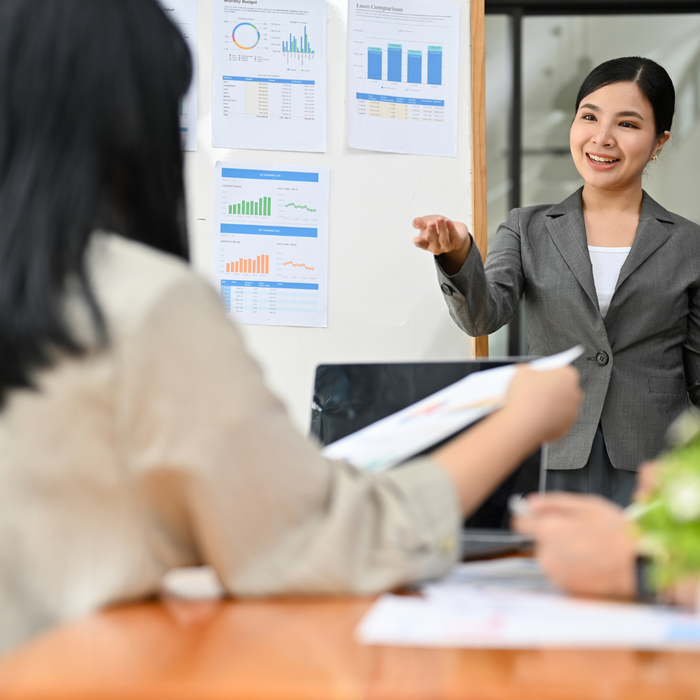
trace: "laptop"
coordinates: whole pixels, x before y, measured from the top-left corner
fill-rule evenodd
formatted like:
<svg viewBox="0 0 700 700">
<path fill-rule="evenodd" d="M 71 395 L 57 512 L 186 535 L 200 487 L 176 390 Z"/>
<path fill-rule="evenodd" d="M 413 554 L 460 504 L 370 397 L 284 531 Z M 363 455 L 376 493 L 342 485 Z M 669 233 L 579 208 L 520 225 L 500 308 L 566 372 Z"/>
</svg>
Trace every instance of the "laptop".
<svg viewBox="0 0 700 700">
<path fill-rule="evenodd" d="M 316 368 L 311 420 L 311 432 L 325 446 L 427 397 L 472 373 L 495 368 L 521 361 L 526 358 L 514 358 L 500 359 L 491 358 L 466 361 L 438 362 L 323 364 Z M 539 449 L 519 466 L 464 523 L 461 538 L 463 559 L 478 558 L 528 550 L 533 543 L 530 538 L 514 533 L 509 529 L 508 499 L 514 493 L 525 494 L 539 490 L 540 453 Z M 433 445 L 426 453 L 433 450 L 440 445 Z"/>
</svg>

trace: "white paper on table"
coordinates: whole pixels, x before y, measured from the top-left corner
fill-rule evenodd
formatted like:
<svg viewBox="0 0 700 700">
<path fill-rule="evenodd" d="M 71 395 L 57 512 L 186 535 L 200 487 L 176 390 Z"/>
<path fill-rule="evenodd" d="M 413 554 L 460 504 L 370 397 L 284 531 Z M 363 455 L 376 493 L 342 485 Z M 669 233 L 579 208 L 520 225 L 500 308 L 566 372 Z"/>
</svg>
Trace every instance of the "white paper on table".
<svg viewBox="0 0 700 700">
<path fill-rule="evenodd" d="M 517 565 L 509 572 L 497 571 L 502 562 L 486 562 L 475 565 L 481 567 L 480 575 L 469 575 L 428 586 L 423 597 L 384 595 L 369 610 L 356 630 L 356 639 L 365 644 L 432 647 L 497 648 L 585 647 L 653 649 L 700 649 L 700 618 L 685 611 L 642 605 L 590 601 L 570 598 L 555 592 L 548 592 L 539 585 L 528 589 L 535 577 L 533 571 L 523 577 L 523 587 L 517 585 Z M 535 561 L 525 568 L 537 567 Z M 461 569 L 474 565 L 461 565 Z"/>
<path fill-rule="evenodd" d="M 452 0 L 396 0 L 378 5 L 349 2 L 349 147 L 388 152 L 457 157 L 459 34 L 459 3 Z"/>
<path fill-rule="evenodd" d="M 214 0 L 212 122 L 213 134 L 212 139 L 214 147 L 326 152 L 326 0 L 296 0 L 289 2 L 274 0 L 257 0 L 246 3 Z"/>
<path fill-rule="evenodd" d="M 369 471 L 382 471 L 392 467 L 447 438 L 501 406 L 516 370 L 515 364 L 474 373 L 428 397 L 331 444 L 323 450 L 323 455 L 332 460 L 349 462 L 361 469 Z M 528 365 L 534 369 L 552 369 L 568 365 L 582 353 L 581 345 L 562 353 L 531 361 Z"/>
<path fill-rule="evenodd" d="M 183 150 L 192 151 L 197 151 L 198 96 L 197 75 L 198 47 L 198 0 L 158 0 L 161 6 L 169 18 L 178 28 L 187 42 L 192 58 L 192 78 L 188 91 L 181 100 L 179 107 L 180 130 L 182 137 Z"/>
<path fill-rule="evenodd" d="M 511 557 L 502 559 L 461 563 L 457 565 L 444 577 L 438 581 L 426 583 L 423 587 L 424 592 L 430 594 L 442 591 L 448 593 L 453 590 L 459 592 L 466 586 L 507 590 L 557 593 L 559 592 L 544 573 L 536 559 L 529 557 Z"/>
<path fill-rule="evenodd" d="M 214 282 L 221 294 L 225 309 L 242 324 L 325 327 L 327 322 L 329 180 L 329 170 L 325 167 L 224 162 L 217 162 L 215 178 Z"/>
</svg>

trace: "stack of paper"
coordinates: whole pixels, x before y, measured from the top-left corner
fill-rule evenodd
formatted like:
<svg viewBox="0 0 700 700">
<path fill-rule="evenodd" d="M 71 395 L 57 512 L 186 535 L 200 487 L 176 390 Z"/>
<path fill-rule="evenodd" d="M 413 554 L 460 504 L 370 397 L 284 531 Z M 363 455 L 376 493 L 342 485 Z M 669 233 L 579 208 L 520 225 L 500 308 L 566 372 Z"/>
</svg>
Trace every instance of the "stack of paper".
<svg viewBox="0 0 700 700">
<path fill-rule="evenodd" d="M 685 611 L 661 607 L 574 599 L 554 591 L 533 560 L 514 559 L 510 560 L 461 565 L 454 574 L 442 582 L 427 586 L 422 596 L 383 595 L 369 611 L 356 630 L 361 643 L 400 646 L 440 647 L 534 648 L 545 647 L 616 647 L 646 649 L 700 649 L 700 618 Z"/>
</svg>

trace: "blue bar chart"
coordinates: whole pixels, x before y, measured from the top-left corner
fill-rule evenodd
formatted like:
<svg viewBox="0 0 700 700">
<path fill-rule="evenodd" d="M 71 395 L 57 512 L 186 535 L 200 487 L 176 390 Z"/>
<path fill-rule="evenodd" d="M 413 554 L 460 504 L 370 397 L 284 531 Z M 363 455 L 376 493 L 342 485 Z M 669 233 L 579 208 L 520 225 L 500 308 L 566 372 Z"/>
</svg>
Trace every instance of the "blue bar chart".
<svg viewBox="0 0 700 700">
<path fill-rule="evenodd" d="M 368 49 L 368 79 L 377 80 L 382 80 L 382 48 L 370 47 Z"/>
<path fill-rule="evenodd" d="M 428 70 L 427 81 L 429 85 L 442 85 L 442 47 L 438 46 L 428 46 Z"/>
<path fill-rule="evenodd" d="M 388 59 L 387 80 L 391 82 L 401 82 L 402 76 L 402 46 L 399 44 L 388 44 Z"/>
<path fill-rule="evenodd" d="M 394 83 L 402 83 L 435 85 L 442 86 L 442 66 L 443 48 L 439 46 L 428 46 L 424 49 L 404 49 L 403 44 L 387 43 L 386 53 L 382 47 L 367 47 L 367 79 L 384 81 Z M 426 81 L 422 80 L 424 75 L 428 77 Z M 425 61 L 426 70 L 423 69 Z"/>
<path fill-rule="evenodd" d="M 410 50 L 409 49 L 407 57 L 407 83 L 420 84 L 422 83 L 422 51 Z"/>
<path fill-rule="evenodd" d="M 303 36 L 295 37 L 290 33 L 288 41 L 282 41 L 282 52 L 285 53 L 313 54 L 316 52 L 311 49 L 307 34 L 306 28 L 305 26 Z"/>
</svg>

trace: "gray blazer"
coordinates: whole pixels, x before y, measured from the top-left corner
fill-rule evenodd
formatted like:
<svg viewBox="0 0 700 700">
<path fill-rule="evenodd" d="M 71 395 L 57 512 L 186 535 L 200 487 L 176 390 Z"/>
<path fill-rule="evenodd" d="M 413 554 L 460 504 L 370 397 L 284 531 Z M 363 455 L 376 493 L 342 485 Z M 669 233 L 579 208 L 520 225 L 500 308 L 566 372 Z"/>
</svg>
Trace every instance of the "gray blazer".
<svg viewBox="0 0 700 700">
<path fill-rule="evenodd" d="M 700 226 L 669 212 L 644 193 L 639 225 L 633 247 L 621 270 L 606 318 L 601 317 L 588 250 L 580 189 L 560 204 L 527 207 L 511 211 L 505 224 L 500 226 L 484 266 L 475 245 L 459 273 L 449 277 L 437 263 L 440 285 L 453 318 L 466 333 L 475 336 L 490 334 L 510 321 L 522 296 L 524 300 L 528 349 L 532 355 L 550 355 L 580 343 L 586 351 L 576 363 L 585 395 L 578 421 L 566 437 L 551 446 L 549 464 L 552 469 L 577 469 L 586 464 L 597 425 L 601 424 L 610 458 L 616 468 L 634 471 L 643 460 L 655 457 L 664 448 L 664 434 L 670 422 L 692 402 L 700 403 Z"/>
</svg>

